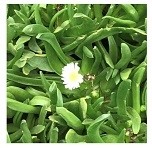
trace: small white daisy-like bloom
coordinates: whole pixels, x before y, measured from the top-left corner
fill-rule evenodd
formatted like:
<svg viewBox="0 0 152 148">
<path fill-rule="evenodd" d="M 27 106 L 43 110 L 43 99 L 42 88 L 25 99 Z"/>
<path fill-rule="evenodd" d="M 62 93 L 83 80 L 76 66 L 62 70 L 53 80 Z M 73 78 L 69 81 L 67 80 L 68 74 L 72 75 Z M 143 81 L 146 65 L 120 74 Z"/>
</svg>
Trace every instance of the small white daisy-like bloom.
<svg viewBox="0 0 152 148">
<path fill-rule="evenodd" d="M 64 82 L 62 83 L 66 86 L 64 87 L 67 88 L 71 90 L 79 87 L 80 85 L 83 81 L 83 76 L 79 73 L 80 67 L 79 68 L 78 63 L 73 63 L 73 62 L 68 64 L 62 68 L 62 75 L 61 73 L 62 78 L 61 78 Z"/>
</svg>

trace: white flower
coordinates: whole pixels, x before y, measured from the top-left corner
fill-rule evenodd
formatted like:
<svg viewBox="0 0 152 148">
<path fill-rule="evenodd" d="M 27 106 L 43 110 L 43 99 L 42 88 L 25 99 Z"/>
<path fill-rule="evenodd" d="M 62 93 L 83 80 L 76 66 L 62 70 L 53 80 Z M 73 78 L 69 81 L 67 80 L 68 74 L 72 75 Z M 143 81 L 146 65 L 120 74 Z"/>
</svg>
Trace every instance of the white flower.
<svg viewBox="0 0 152 148">
<path fill-rule="evenodd" d="M 78 73 L 80 69 L 80 66 L 79 68 L 78 63 L 73 63 L 73 62 L 68 64 L 62 68 L 62 75 L 61 73 L 62 78 L 60 78 L 64 81 L 63 84 L 65 84 L 65 88 L 67 88 L 71 90 L 79 87 L 81 85 L 79 84 L 83 82 L 83 77 L 82 75 Z"/>
</svg>

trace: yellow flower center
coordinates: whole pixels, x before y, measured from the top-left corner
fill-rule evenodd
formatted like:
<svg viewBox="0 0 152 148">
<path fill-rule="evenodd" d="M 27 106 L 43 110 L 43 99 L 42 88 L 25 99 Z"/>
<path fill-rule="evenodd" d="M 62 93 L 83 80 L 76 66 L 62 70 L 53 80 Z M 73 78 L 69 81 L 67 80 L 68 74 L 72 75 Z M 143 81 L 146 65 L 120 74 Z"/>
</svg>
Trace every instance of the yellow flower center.
<svg viewBox="0 0 152 148">
<path fill-rule="evenodd" d="M 76 72 L 72 72 L 69 77 L 70 79 L 70 81 L 76 81 L 78 78 L 78 73 Z"/>
</svg>

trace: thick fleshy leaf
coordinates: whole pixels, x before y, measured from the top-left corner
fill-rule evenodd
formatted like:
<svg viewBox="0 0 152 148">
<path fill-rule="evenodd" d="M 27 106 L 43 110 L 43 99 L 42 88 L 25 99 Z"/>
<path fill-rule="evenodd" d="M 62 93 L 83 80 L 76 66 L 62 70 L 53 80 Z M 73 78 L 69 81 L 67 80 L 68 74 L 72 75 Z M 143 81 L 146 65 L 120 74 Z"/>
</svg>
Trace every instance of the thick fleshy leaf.
<svg viewBox="0 0 152 148">
<path fill-rule="evenodd" d="M 67 133 L 65 137 L 66 143 L 74 143 L 85 142 L 86 138 L 86 136 L 79 135 L 72 129 L 70 129 Z"/>
<path fill-rule="evenodd" d="M 132 121 L 132 129 L 134 134 L 138 134 L 139 130 L 140 130 L 141 118 L 137 112 L 136 111 L 136 110 L 130 107 L 127 107 L 127 111 L 128 115 Z"/>
<path fill-rule="evenodd" d="M 33 135 L 41 133 L 45 128 L 45 126 L 41 125 L 37 125 L 35 126 L 29 131 L 31 131 L 31 135 L 32 133 Z"/>
<path fill-rule="evenodd" d="M 126 99 L 129 89 L 130 91 L 131 85 L 131 80 L 127 79 L 129 80 L 125 80 L 121 82 L 119 86 L 117 91 L 117 95 L 116 99 L 118 108 L 118 114 L 121 115 L 126 115 L 127 111 L 126 110 Z"/>
<path fill-rule="evenodd" d="M 92 122 L 90 126 L 88 127 L 87 134 L 90 141 L 90 142 L 103 143 L 104 143 L 104 142 L 101 136 L 100 135 L 99 130 L 101 123 L 109 118 L 110 114 L 104 114 L 102 115 Z"/>
<path fill-rule="evenodd" d="M 34 106 L 38 105 L 43 106 L 50 106 L 50 99 L 46 97 L 42 96 L 36 96 L 32 98 L 29 103 L 30 105 Z"/>
<path fill-rule="evenodd" d="M 83 128 L 83 126 L 81 120 L 72 113 L 65 108 L 63 107 L 57 107 L 56 110 L 57 114 L 63 118 L 67 123 L 67 125 L 71 127 L 76 130 L 82 130 Z"/>
</svg>

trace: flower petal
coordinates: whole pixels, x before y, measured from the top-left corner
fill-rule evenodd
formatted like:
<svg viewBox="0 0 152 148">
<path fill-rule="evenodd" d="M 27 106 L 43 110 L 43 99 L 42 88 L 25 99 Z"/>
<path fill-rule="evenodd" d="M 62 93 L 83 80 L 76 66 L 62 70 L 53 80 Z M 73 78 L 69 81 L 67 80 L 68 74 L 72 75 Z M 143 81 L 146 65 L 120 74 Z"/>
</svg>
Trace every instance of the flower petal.
<svg viewBox="0 0 152 148">
<path fill-rule="evenodd" d="M 61 78 L 63 81 L 64 86 L 65 84 L 65 88 L 67 88 L 71 90 L 76 88 L 80 87 L 80 83 L 84 82 L 83 81 L 83 77 L 82 75 L 78 73 L 80 69 L 80 66 L 79 68 L 78 63 L 73 63 L 73 62 L 68 64 L 62 68 L 62 75 L 61 73 L 62 78 Z"/>
</svg>

